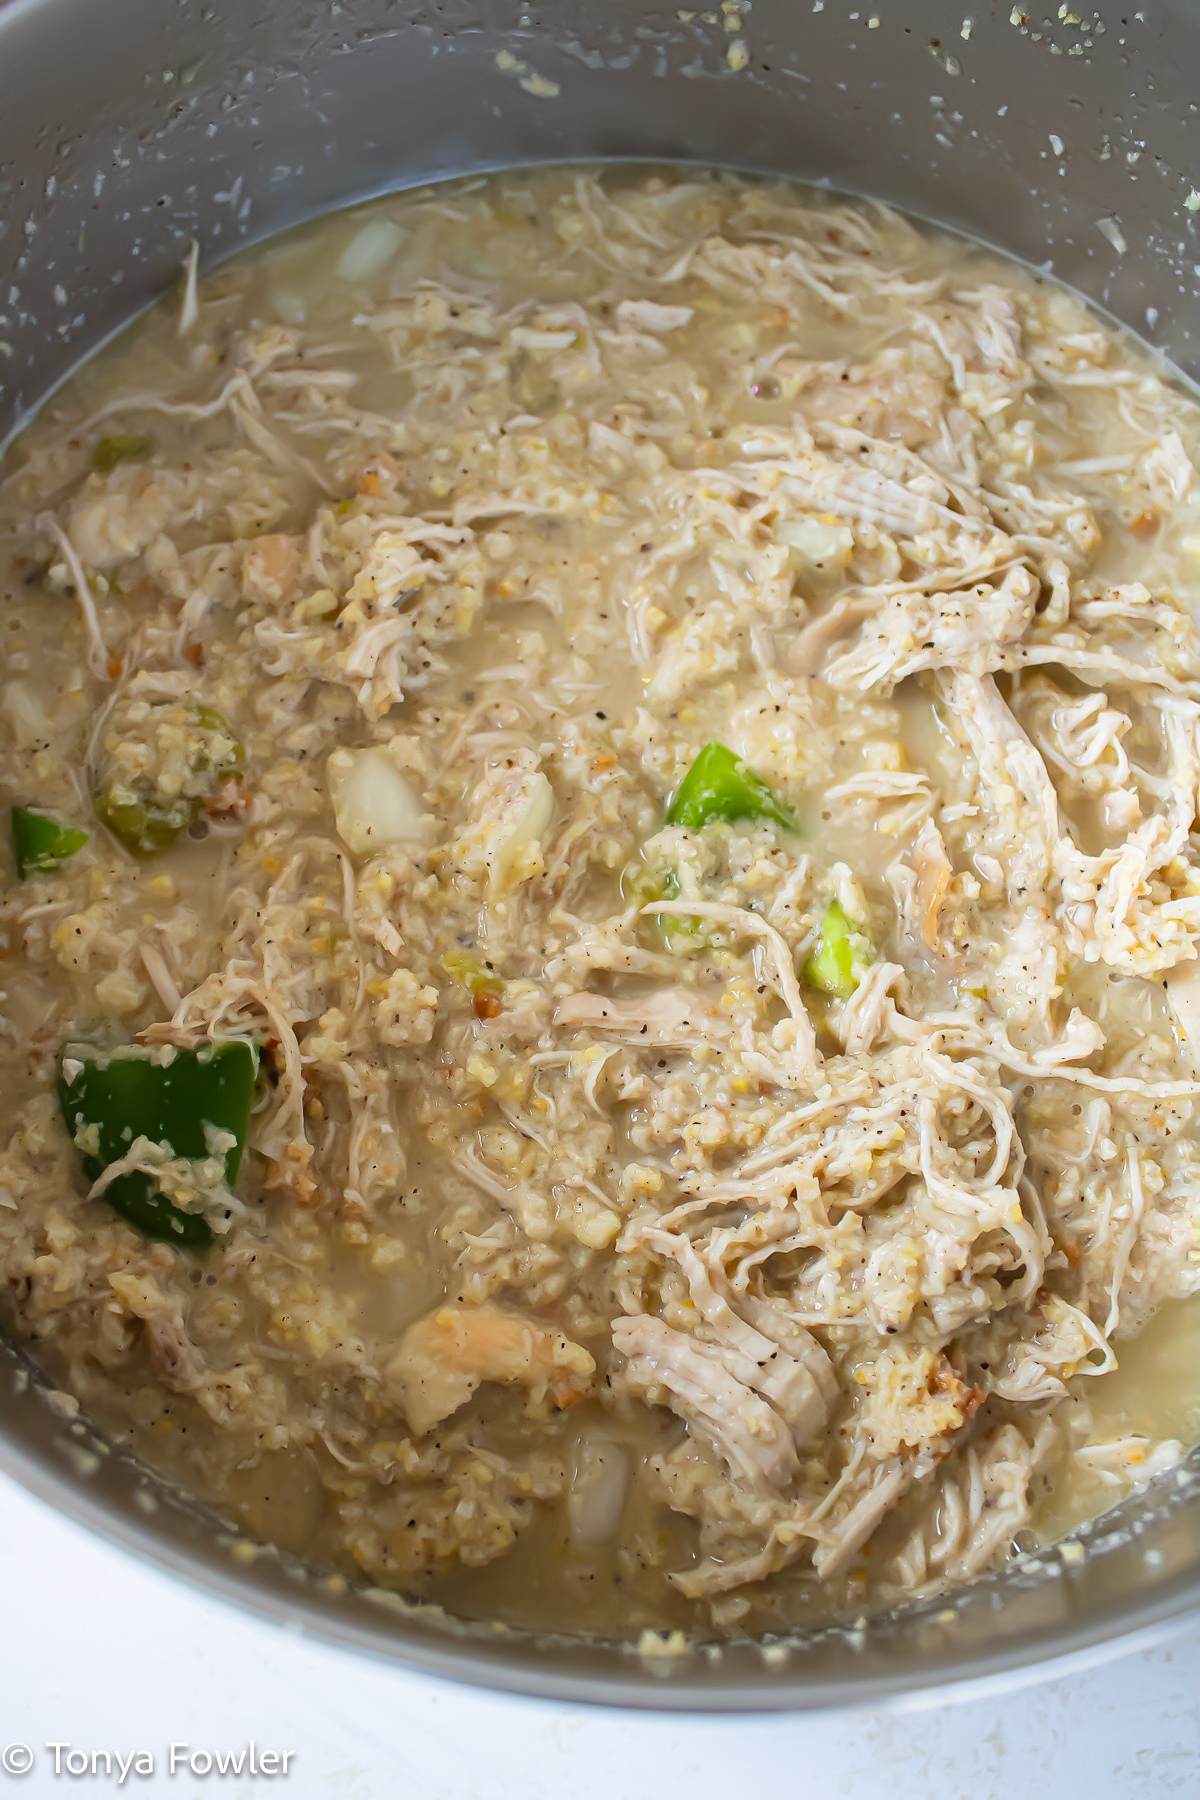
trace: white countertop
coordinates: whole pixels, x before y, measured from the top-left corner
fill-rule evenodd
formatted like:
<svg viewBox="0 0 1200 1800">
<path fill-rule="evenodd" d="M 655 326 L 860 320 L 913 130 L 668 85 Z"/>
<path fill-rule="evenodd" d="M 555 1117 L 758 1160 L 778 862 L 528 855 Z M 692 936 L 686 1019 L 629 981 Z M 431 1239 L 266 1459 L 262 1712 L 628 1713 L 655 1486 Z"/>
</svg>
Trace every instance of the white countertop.
<svg viewBox="0 0 1200 1800">
<path fill-rule="evenodd" d="M 872 1712 L 828 1718 L 690 1719 L 623 1714 L 515 1701 L 413 1676 L 313 1644 L 202 1598 L 65 1521 L 0 1476 L 0 1765 L 7 1746 L 27 1746 L 34 1765 L 25 1775 L 0 1774 L 0 1797 L 128 1794 L 260 1800 L 273 1792 L 304 1800 L 678 1800 L 740 1800 L 749 1790 L 775 1800 L 1086 1800 L 1194 1800 L 1200 1763 L 1200 1619 L 1165 1645 L 1015 1693 L 907 1714 Z M 260 1753 L 291 1751 L 287 1775 L 193 1775 L 185 1759 L 195 1751 L 238 1753 L 253 1738 Z M 113 1773 L 68 1774 L 67 1757 L 108 1750 Z M 154 1758 L 149 1775 L 127 1760 L 137 1750 Z M 187 1745 L 170 1774 L 171 1742 Z M 118 1751 L 126 1758 L 127 1778 L 118 1786 Z"/>
</svg>

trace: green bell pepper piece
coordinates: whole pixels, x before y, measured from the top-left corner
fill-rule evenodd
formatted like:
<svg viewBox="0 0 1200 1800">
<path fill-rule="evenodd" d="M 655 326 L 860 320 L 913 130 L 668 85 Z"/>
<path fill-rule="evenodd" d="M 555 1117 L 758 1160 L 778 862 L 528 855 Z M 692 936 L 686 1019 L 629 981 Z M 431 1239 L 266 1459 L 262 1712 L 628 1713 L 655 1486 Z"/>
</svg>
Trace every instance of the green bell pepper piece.
<svg viewBox="0 0 1200 1800">
<path fill-rule="evenodd" d="M 136 459 L 145 455 L 150 450 L 150 439 L 142 433 L 122 433 L 101 437 L 93 448 L 90 459 L 93 468 L 101 472 L 108 472 L 120 461 Z"/>
<path fill-rule="evenodd" d="M 837 901 L 832 901 L 826 909 L 817 946 L 804 966 L 803 977 L 809 986 L 834 998 L 848 999 L 859 985 L 862 970 L 872 959 L 870 940 L 850 919 Z"/>
<path fill-rule="evenodd" d="M 125 1048 L 105 1053 L 86 1046 L 67 1045 L 60 1064 L 58 1096 L 67 1131 L 76 1142 L 82 1135 L 88 1147 L 80 1149 L 84 1173 L 93 1182 L 140 1137 L 169 1145 L 176 1158 L 201 1159 L 209 1155 L 205 1125 L 231 1133 L 237 1141 L 225 1154 L 226 1183 L 233 1185 L 245 1140 L 258 1063 L 257 1052 L 249 1042 L 237 1040 L 180 1050 L 165 1064 L 149 1049 Z M 147 1236 L 192 1249 L 206 1248 L 213 1240 L 212 1228 L 200 1214 L 181 1211 L 158 1190 L 149 1175 L 139 1171 L 116 1177 L 104 1191 L 102 1199 Z"/>
<path fill-rule="evenodd" d="M 196 822 L 202 803 L 199 797 L 178 796 L 170 800 L 161 799 L 140 785 L 118 785 L 98 791 L 93 797 L 93 806 L 98 818 L 138 860 L 148 860 L 170 849 L 182 833 Z"/>
<path fill-rule="evenodd" d="M 699 751 L 672 800 L 667 813 L 667 825 L 698 829 L 716 818 L 730 822 L 748 818 L 768 820 L 788 831 L 798 831 L 798 820 L 758 775 L 726 746 L 717 741 L 711 741 Z"/>
<path fill-rule="evenodd" d="M 75 827 L 64 825 L 46 813 L 15 805 L 11 810 L 11 828 L 14 853 L 19 877 L 23 879 L 30 874 L 54 871 L 86 844 L 89 834 Z"/>
<path fill-rule="evenodd" d="M 148 860 L 171 849 L 179 837 L 197 821 L 203 808 L 203 795 L 161 797 L 148 782 L 140 779 L 130 782 L 116 782 L 93 793 L 93 806 L 98 818 L 138 860 Z M 246 753 L 221 713 L 202 704 L 192 709 L 197 725 L 223 739 L 228 747 L 218 756 L 201 749 L 191 767 L 199 774 L 212 776 L 213 783 L 243 767 Z"/>
</svg>

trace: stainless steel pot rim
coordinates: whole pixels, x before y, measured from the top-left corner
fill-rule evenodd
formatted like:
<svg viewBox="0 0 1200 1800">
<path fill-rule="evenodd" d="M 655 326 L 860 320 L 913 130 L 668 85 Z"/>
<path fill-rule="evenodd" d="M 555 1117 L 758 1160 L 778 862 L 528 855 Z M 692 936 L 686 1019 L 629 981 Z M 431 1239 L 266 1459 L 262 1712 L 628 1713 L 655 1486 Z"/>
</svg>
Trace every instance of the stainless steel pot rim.
<svg viewBox="0 0 1200 1800">
<path fill-rule="evenodd" d="M 1200 64 L 1200 20 L 1190 0 L 1168 0 L 1127 18 L 1035 20 L 1003 6 L 948 20 L 943 0 L 916 0 L 868 14 L 829 0 L 818 16 L 790 0 L 757 0 L 736 23 L 752 54 L 741 78 L 727 62 L 729 14 L 655 12 L 636 0 L 490 0 L 487 10 L 468 0 L 241 1 L 232 13 L 197 0 L 109 0 L 102 17 L 92 0 L 0 0 L 0 433 L 169 284 L 193 235 L 210 248 L 209 264 L 306 219 L 384 192 L 468 172 L 552 162 L 673 162 L 813 180 L 835 192 L 872 196 L 1036 263 L 1053 256 L 1053 270 L 1193 372 L 1200 370 L 1200 210 L 1195 205 L 1192 107 Z M 181 1506 L 147 1514 L 148 1478 L 104 1454 L 89 1482 L 63 1456 L 91 1440 L 7 1380 L 13 1365 L 0 1344 L 0 1469 L 83 1528 L 207 1594 L 331 1646 L 543 1703 L 591 1703 L 673 1712 L 765 1712 L 880 1706 L 905 1709 L 1010 1689 L 1162 1640 L 1200 1607 L 1200 1453 L 1193 1452 L 1167 1507 L 1159 1487 L 1079 1534 L 1072 1564 L 1047 1552 L 1045 1573 L 989 1578 L 943 1603 L 964 1624 L 939 1628 L 936 1609 L 907 1608 L 894 1631 L 871 1620 L 861 1656 L 833 1636 L 769 1662 L 752 1646 L 736 1645 L 721 1662 L 590 1652 L 586 1645 L 436 1629 L 350 1593 L 340 1600 L 282 1560 L 235 1564 L 208 1522 Z M 562 86 L 551 104 L 521 91 L 515 59 Z"/>
<path fill-rule="evenodd" d="M 955 1673 L 881 1677 L 848 1689 L 848 1683 L 765 1686 L 722 1699 L 712 1688 L 675 1680 L 667 1688 L 648 1675 L 622 1680 L 575 1676 L 567 1672 L 549 1678 L 473 1656 L 468 1649 L 409 1644 L 401 1655 L 382 1628 L 374 1641 L 355 1629 L 327 1621 L 315 1627 L 298 1609 L 249 1589 L 234 1573 L 198 1575 L 192 1558 L 151 1541 L 105 1515 L 71 1484 L 57 1484 L 42 1472 L 19 1467 L 6 1446 L 0 1449 L 0 1467 L 30 1492 L 109 1545 L 182 1581 L 194 1594 L 210 1599 L 214 1590 L 243 1615 L 357 1658 L 362 1654 L 412 1674 L 504 1694 L 544 1706 L 575 1705 L 660 1713 L 761 1714 L 798 1711 L 832 1713 L 860 1710 L 867 1705 L 894 1712 L 909 1712 L 1004 1695 L 1040 1683 L 1080 1675 L 1117 1659 L 1156 1648 L 1178 1636 L 1200 1611 L 1200 1593 L 1193 1585 L 1155 1604 L 1147 1604 L 1114 1636 L 1099 1625 L 1050 1655 L 1029 1661 L 1023 1646 L 981 1656 Z"/>
<path fill-rule="evenodd" d="M 738 1683 L 723 1689 L 711 1678 L 696 1680 L 680 1658 L 639 1655 L 636 1645 L 603 1646 L 629 1673 L 579 1674 L 569 1663 L 596 1647 L 585 1640 L 505 1628 L 501 1655 L 481 1646 L 498 1641 L 486 1622 L 441 1620 L 451 1631 L 422 1624 L 403 1639 L 389 1627 L 381 1602 L 395 1598 L 359 1590 L 379 1615 L 376 1620 L 342 1619 L 333 1608 L 314 1614 L 312 1585 L 302 1599 L 289 1599 L 283 1583 L 267 1588 L 231 1557 L 200 1565 L 196 1556 L 147 1527 L 150 1521 L 118 1513 L 87 1489 L 0 1435 L 0 1471 L 102 1542 L 179 1580 L 200 1597 L 218 1596 L 243 1614 L 339 1651 L 404 1668 L 410 1673 L 554 1705 L 569 1704 L 655 1712 L 752 1714 L 856 1710 L 868 1705 L 893 1711 L 909 1711 L 1012 1692 L 1032 1684 L 1070 1676 L 1169 1640 L 1200 1612 L 1200 1569 L 1167 1579 L 1145 1601 L 1066 1632 L 1043 1628 L 964 1656 L 953 1652 L 881 1674 L 824 1681 L 808 1672 L 788 1680 L 787 1638 L 734 1642 L 722 1652 L 727 1665 L 740 1662 Z M 850 1638 L 909 1620 L 923 1612 L 947 1619 L 955 1603 L 978 1601 L 983 1591 L 1023 1577 L 1030 1587 L 1041 1584 L 1058 1547 L 1051 1546 L 999 1573 L 941 1597 L 848 1626 L 843 1621 L 811 1634 L 812 1638 Z M 177 1514 L 187 1516 L 225 1549 L 252 1540 L 222 1534 L 219 1521 L 119 1452 L 111 1462 Z M 1156 1483 L 1181 1491 L 1200 1485 L 1200 1450 Z M 1125 1541 L 1117 1508 L 1084 1526 L 1082 1535 Z M 267 1549 L 286 1581 L 310 1585 L 320 1574 Z M 553 1647 L 549 1669 L 528 1660 L 530 1646 Z M 414 1623 L 439 1611 L 396 1603 Z M 755 1660 L 765 1678 L 754 1682 Z M 88 1429 L 89 1443 L 105 1441 Z"/>
</svg>

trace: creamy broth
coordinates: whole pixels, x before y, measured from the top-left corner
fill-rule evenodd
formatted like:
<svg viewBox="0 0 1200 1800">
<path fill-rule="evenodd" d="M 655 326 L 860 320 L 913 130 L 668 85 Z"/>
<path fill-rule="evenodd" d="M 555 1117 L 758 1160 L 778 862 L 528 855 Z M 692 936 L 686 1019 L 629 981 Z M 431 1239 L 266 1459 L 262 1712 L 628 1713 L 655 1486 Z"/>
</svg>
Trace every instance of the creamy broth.
<svg viewBox="0 0 1200 1800">
<path fill-rule="evenodd" d="M 1195 1037 L 1200 1034 L 1196 409 L 1166 371 L 1041 277 L 885 211 L 774 183 L 634 171 L 513 173 L 376 201 L 244 255 L 154 311 L 80 371 L 11 448 L 0 487 L 0 773 L 15 822 L 0 908 L 6 1146 L 0 1153 L 0 1253 L 12 1327 L 60 1386 L 139 1457 L 260 1539 L 348 1577 L 510 1623 L 603 1634 L 798 1626 L 961 1582 L 1099 1512 L 1174 1460 L 1200 1434 Z"/>
</svg>

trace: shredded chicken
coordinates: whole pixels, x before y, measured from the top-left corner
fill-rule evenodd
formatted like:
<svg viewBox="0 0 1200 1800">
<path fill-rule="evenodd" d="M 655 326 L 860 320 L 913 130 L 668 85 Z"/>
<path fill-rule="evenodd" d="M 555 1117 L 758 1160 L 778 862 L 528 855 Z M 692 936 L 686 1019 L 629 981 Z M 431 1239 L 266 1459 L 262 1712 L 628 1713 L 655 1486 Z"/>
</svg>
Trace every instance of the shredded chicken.
<svg viewBox="0 0 1200 1800">
<path fill-rule="evenodd" d="M 796 1458 L 791 1436 L 777 1412 L 745 1386 L 727 1367 L 723 1357 L 656 1319 L 638 1316 L 613 1322 L 613 1345 L 628 1359 L 627 1380 L 643 1390 L 665 1390 L 674 1409 L 709 1436 L 733 1473 L 754 1487 L 770 1489 L 785 1486 L 796 1469 Z"/>
<path fill-rule="evenodd" d="M 553 1018 L 560 1027 L 602 1032 L 623 1041 L 683 1045 L 708 1039 L 719 1041 L 730 1034 L 730 1021 L 721 1017 L 714 1007 L 687 989 L 663 988 L 630 1000 L 611 1000 L 588 994 L 575 994 L 560 1003 Z"/>
<path fill-rule="evenodd" d="M 684 1273 L 693 1302 L 713 1332 L 713 1347 L 732 1375 L 769 1401 L 788 1426 L 798 1447 L 823 1430 L 829 1411 L 831 1368 L 825 1352 L 802 1327 L 793 1327 L 786 1347 L 771 1333 L 757 1329 L 734 1309 L 723 1273 L 700 1256 L 687 1238 L 658 1230 L 643 1229 L 641 1238 L 655 1254 L 675 1261 Z M 771 1319 L 768 1308 L 760 1316 Z"/>
<path fill-rule="evenodd" d="M 29 426 L 0 486 L 0 566 L 7 602 L 0 755 L 16 853 L 1 893 L 0 1281 L 55 1386 L 122 1429 L 136 1453 L 220 1512 L 269 1489 L 261 1530 L 376 1588 L 414 1594 L 451 1565 L 473 1611 L 475 1574 L 535 1527 L 541 1594 L 561 1629 L 609 1632 L 631 1621 L 764 1630 L 889 1604 L 993 1569 L 1067 1510 L 1104 1505 L 1170 1466 L 1179 1428 L 1124 1346 L 1149 1321 L 1175 1347 L 1176 1306 L 1200 1288 L 1200 636 L 1196 624 L 1200 417 L 1189 395 L 1052 283 L 892 215 L 770 181 L 540 169 L 380 200 L 202 280 L 193 244 L 179 292 Z M 163 1072 L 234 1038 L 257 1046 L 248 1121 L 179 1156 L 162 1117 L 132 1123 L 101 1168 L 99 1121 L 62 1117 L 57 1094 L 113 1048 Z M 527 1617 L 528 1557 L 488 1576 L 488 1615 Z M 1096 1395 L 1117 1393 L 1129 1425 L 1110 1443 Z M 182 1215 L 186 1244 L 150 1234 L 165 1205 Z"/>
<path fill-rule="evenodd" d="M 188 1335 L 179 1303 L 164 1296 L 152 1279 L 139 1279 L 129 1273 L 110 1276 L 110 1286 L 123 1306 L 143 1323 L 151 1363 L 164 1385 L 176 1393 L 190 1393 L 200 1387 L 206 1372 L 204 1358 Z"/>
</svg>

